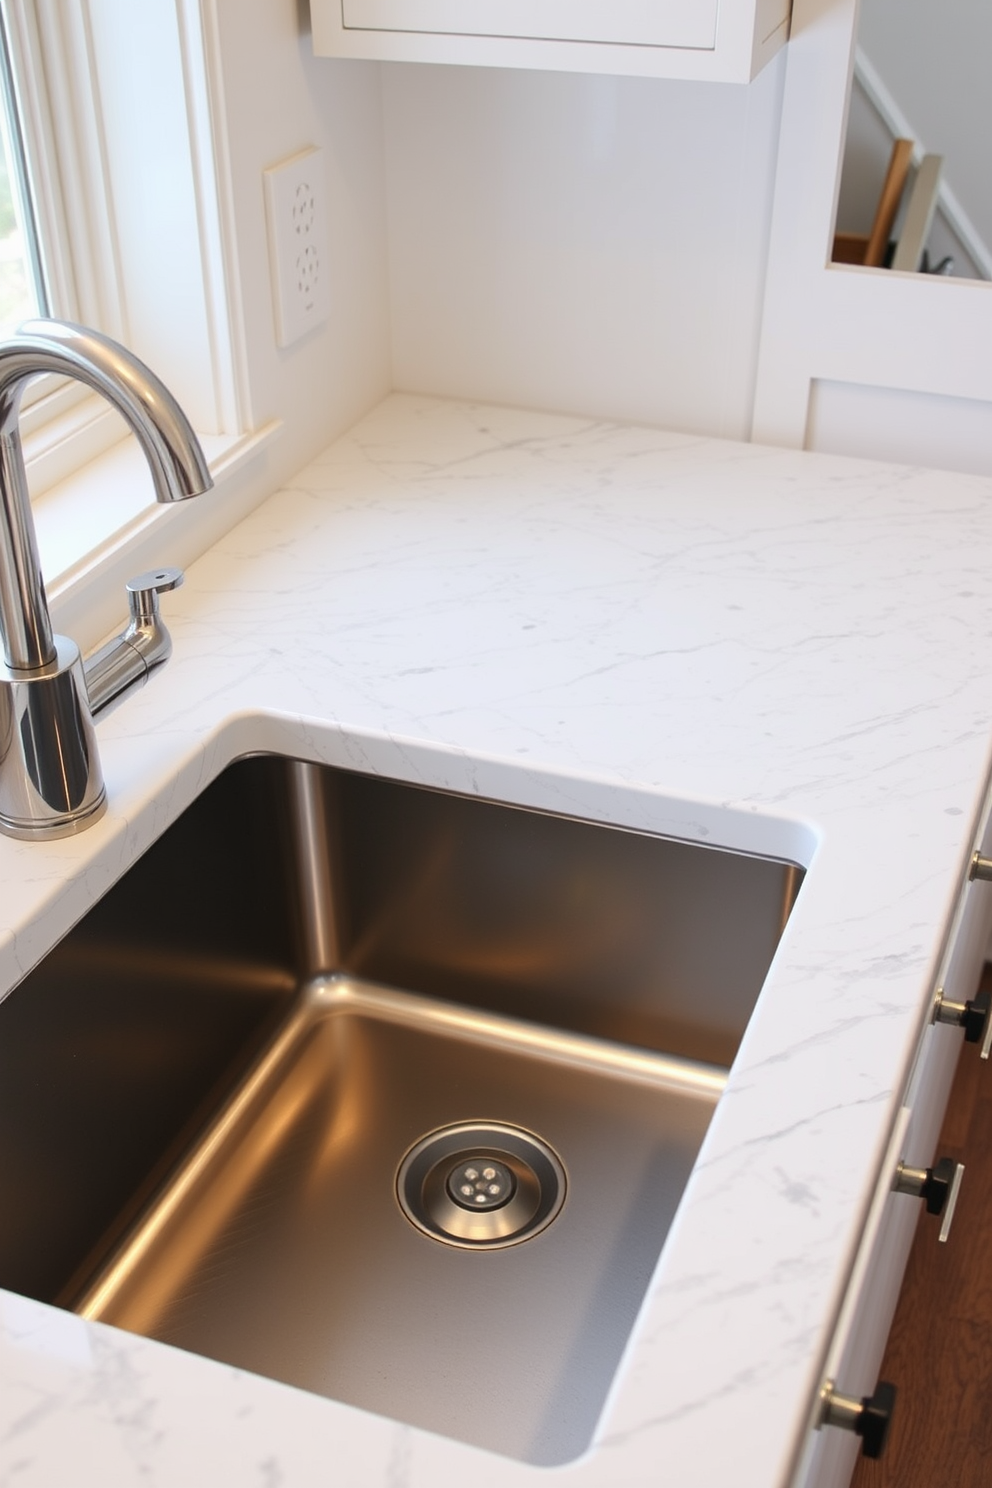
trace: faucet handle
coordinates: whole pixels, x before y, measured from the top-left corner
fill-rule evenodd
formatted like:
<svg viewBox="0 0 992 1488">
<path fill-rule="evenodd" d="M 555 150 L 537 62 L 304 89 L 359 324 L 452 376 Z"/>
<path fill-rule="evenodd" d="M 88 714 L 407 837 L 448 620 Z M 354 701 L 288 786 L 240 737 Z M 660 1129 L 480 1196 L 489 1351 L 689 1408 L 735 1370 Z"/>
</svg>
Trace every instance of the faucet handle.
<svg viewBox="0 0 992 1488">
<path fill-rule="evenodd" d="M 91 712 L 94 716 L 120 701 L 135 687 L 143 684 L 152 673 L 167 661 L 172 651 L 172 640 L 159 612 L 159 594 L 179 587 L 185 578 L 181 569 L 161 568 L 143 573 L 126 582 L 130 615 L 126 629 L 85 660 L 84 670 Z"/>
<path fill-rule="evenodd" d="M 179 588 L 185 580 L 183 570 L 176 568 L 162 568 L 145 572 L 127 581 L 125 587 L 128 594 L 129 610 L 134 621 L 151 622 L 159 613 L 158 595 Z"/>
</svg>

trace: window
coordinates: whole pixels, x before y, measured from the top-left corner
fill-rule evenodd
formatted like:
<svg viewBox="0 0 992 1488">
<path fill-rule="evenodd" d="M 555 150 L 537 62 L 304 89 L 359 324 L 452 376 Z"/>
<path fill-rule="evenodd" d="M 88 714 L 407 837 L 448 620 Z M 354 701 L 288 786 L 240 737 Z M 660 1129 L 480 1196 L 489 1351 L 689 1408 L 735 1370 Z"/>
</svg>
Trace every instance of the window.
<svg viewBox="0 0 992 1488">
<path fill-rule="evenodd" d="M 0 335 L 37 310 L 102 329 L 144 359 L 176 394 L 203 441 L 216 480 L 273 431 L 253 431 L 237 296 L 237 266 L 227 168 L 214 0 L 0 0 L 12 101 L 2 141 L 10 159 L 10 290 L 25 293 L 5 321 L 8 277 L 2 195 L 0 207 Z M 21 424 L 42 558 L 50 595 L 128 544 L 164 515 L 154 504 L 145 466 L 117 413 L 81 385 L 40 378 L 26 398 Z"/>
<path fill-rule="evenodd" d="M 27 173 L 19 120 L 15 105 L 5 27 L 0 16 L 0 195 L 0 337 L 6 337 L 26 318 L 47 311 L 47 297 L 41 267 L 35 219 L 27 184 Z"/>
</svg>

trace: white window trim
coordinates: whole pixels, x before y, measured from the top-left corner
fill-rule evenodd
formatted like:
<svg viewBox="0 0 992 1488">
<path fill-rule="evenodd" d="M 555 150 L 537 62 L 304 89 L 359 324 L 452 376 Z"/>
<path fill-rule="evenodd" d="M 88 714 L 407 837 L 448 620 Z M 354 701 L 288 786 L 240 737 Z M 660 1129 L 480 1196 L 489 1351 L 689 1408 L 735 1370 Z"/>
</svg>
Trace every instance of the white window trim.
<svg viewBox="0 0 992 1488">
<path fill-rule="evenodd" d="M 99 56 L 94 10 L 121 0 L 5 0 L 9 40 L 44 264 L 54 314 L 99 328 L 127 345 L 130 337 L 120 225 L 132 202 L 125 185 L 115 194 L 104 117 L 111 100 L 101 93 L 101 59 L 104 89 L 114 86 L 116 57 Z M 241 294 L 216 0 L 158 0 L 174 9 L 182 97 L 197 242 L 184 244 L 199 278 L 204 313 L 191 329 L 191 341 L 209 364 L 209 395 L 188 410 L 202 440 L 217 485 L 278 434 L 278 421 L 257 428 L 253 419 Z M 127 430 L 104 400 L 75 384 L 40 378 L 25 401 L 22 434 L 49 593 L 55 598 L 71 589 L 76 579 L 113 565 L 130 546 L 141 546 L 163 510 L 150 505 L 137 510 L 115 494 L 132 460 L 120 447 Z M 155 349 L 143 346 L 139 352 L 157 372 Z M 182 404 L 184 387 L 167 378 Z M 103 26 L 104 45 L 114 29 Z M 94 526 L 94 506 L 103 514 Z"/>
</svg>

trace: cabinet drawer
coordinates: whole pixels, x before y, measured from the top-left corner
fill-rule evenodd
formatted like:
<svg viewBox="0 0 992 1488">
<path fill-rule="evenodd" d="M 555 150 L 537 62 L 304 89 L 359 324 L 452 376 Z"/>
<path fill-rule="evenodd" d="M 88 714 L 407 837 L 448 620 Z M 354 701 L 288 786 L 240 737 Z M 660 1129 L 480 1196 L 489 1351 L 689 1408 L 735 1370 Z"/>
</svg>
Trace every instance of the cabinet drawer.
<svg viewBox="0 0 992 1488">
<path fill-rule="evenodd" d="M 716 45 L 717 0 L 343 0 L 343 15 L 345 28 L 578 41 L 712 49 Z"/>
</svg>

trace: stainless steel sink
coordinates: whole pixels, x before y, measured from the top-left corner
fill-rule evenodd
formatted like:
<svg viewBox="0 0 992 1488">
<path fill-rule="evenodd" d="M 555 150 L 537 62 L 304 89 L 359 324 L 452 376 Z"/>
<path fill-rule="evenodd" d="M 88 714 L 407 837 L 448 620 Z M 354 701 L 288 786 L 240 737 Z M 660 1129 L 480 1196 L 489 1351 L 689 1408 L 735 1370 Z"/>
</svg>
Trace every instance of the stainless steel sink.
<svg viewBox="0 0 992 1488">
<path fill-rule="evenodd" d="M 232 765 L 0 1007 L 0 1285 L 246 1369 L 539 1465 L 568 1462 L 586 1447 L 803 874 L 796 866 L 275 758 L 258 756 Z"/>
</svg>

